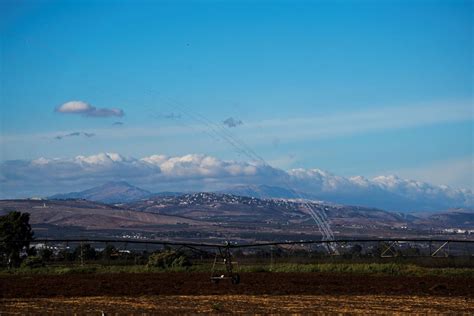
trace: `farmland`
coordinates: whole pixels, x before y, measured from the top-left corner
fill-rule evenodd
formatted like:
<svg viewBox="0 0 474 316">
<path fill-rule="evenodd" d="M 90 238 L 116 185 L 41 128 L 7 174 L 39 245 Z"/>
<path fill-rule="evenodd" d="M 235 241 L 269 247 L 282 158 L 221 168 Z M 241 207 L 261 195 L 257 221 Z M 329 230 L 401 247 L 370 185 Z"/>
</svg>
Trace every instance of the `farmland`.
<svg viewBox="0 0 474 316">
<path fill-rule="evenodd" d="M 216 313 L 221 312 L 245 312 L 249 313 L 268 312 L 363 312 L 368 308 L 374 312 L 414 312 L 429 313 L 438 312 L 473 313 L 474 286 L 473 277 L 449 276 L 406 276 L 335 273 L 281 272 L 252 272 L 242 273 L 242 281 L 238 286 L 225 281 L 215 285 L 209 282 L 209 274 L 204 272 L 168 272 L 164 273 L 75 273 L 60 275 L 2 275 L 0 285 L 2 311 L 11 312 L 68 311 L 98 313 L 102 311 L 107 313 L 122 312 L 158 312 L 168 314 L 190 312 Z"/>
<path fill-rule="evenodd" d="M 464 298 L 442 297 L 431 298 L 426 296 L 348 295 L 292 295 L 272 296 L 264 295 L 260 296 L 250 295 L 216 295 L 181 296 L 151 296 L 129 297 L 80 297 L 36 299 L 20 299 L 2 300 L 5 312 L 50 313 L 59 312 L 99 314 L 103 311 L 110 313 L 157 313 L 161 314 L 194 313 L 291 313 L 349 313 L 366 314 L 369 309 L 372 314 L 403 313 L 412 313 L 431 314 L 436 313 L 469 314 L 473 312 L 472 302 Z"/>
</svg>

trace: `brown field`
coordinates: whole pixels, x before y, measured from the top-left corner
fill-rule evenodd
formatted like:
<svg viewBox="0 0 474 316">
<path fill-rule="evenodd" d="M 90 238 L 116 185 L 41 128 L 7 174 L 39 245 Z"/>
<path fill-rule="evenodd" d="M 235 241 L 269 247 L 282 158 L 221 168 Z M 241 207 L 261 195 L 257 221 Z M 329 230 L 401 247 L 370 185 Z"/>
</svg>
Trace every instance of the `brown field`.
<svg viewBox="0 0 474 316">
<path fill-rule="evenodd" d="M 176 296 L 105 297 L 36 298 L 32 299 L 4 299 L 0 301 L 4 306 L 0 309 L 6 313 L 46 313 L 51 314 L 64 312 L 75 313 L 99 314 L 103 312 L 107 314 L 152 313 L 166 314 L 201 313 L 274 313 L 286 314 L 295 313 L 336 313 L 379 314 L 401 314 L 405 313 L 432 314 L 446 313 L 459 315 L 464 314 L 468 315 L 474 313 L 474 308 L 468 298 L 452 297 L 370 295 L 286 295 L 280 296 L 258 295 L 214 295 L 192 296 Z"/>
<path fill-rule="evenodd" d="M 136 313 L 151 312 L 165 314 L 188 313 L 235 313 L 239 312 L 254 313 L 315 313 L 319 312 L 390 313 L 441 313 L 474 314 L 474 282 L 471 278 L 451 277 L 408 277 L 303 273 L 242 273 L 242 283 L 236 286 L 224 281 L 217 285 L 211 283 L 207 273 L 146 273 L 138 274 L 121 273 L 117 274 L 93 274 L 0 276 L 0 312 L 8 314 L 12 313 L 67 312 L 98 313 L 102 311 L 109 313 Z"/>
</svg>

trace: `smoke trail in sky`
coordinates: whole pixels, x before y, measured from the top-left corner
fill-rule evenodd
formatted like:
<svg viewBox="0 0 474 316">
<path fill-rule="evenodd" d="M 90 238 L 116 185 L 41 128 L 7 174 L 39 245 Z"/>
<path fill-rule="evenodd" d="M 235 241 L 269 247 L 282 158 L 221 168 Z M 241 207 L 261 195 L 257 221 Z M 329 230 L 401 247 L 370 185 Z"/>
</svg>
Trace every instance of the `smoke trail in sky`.
<svg viewBox="0 0 474 316">
<path fill-rule="evenodd" d="M 205 126 L 212 135 L 214 135 L 225 141 L 235 149 L 238 153 L 242 154 L 252 160 L 259 162 L 264 166 L 271 167 L 271 165 L 244 142 L 231 132 L 227 127 L 222 124 L 217 124 L 209 119 L 179 103 L 168 98 L 168 101 L 163 97 L 161 97 L 167 104 L 177 110 L 185 116 Z M 325 213 L 316 209 L 302 197 L 300 193 L 292 189 L 288 179 L 285 179 L 285 186 L 296 196 L 297 196 L 304 208 L 315 222 L 323 236 L 323 240 L 334 241 L 334 235 L 330 227 L 328 219 Z M 335 246 L 331 244 L 328 245 L 335 251 Z"/>
</svg>

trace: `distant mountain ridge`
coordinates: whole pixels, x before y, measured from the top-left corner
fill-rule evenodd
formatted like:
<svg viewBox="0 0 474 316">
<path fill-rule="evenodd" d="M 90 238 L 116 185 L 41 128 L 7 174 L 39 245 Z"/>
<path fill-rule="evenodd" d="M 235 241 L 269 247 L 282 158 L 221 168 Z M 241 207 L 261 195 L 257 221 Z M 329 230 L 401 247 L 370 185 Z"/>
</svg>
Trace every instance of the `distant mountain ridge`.
<svg viewBox="0 0 474 316">
<path fill-rule="evenodd" d="M 310 195 L 305 193 L 279 187 L 275 186 L 263 185 L 239 185 L 237 186 L 231 187 L 217 192 L 220 193 L 225 193 L 235 195 L 253 197 L 261 199 L 276 198 L 289 199 L 302 198 L 313 199 Z"/>
<path fill-rule="evenodd" d="M 335 196 L 330 193 L 320 194 L 312 194 L 305 192 L 275 186 L 265 185 L 236 185 L 214 192 L 220 194 L 228 194 L 236 196 L 247 197 L 262 199 L 299 199 L 303 198 L 317 202 L 323 202 L 324 204 L 355 205 L 362 207 L 383 209 L 398 212 L 407 212 L 408 210 L 399 206 L 407 201 L 405 197 L 393 195 L 393 200 L 400 203 L 392 203 L 384 202 L 389 206 L 386 208 L 372 206 L 382 203 L 375 203 L 382 201 L 386 195 L 382 192 L 374 191 L 374 194 L 368 199 L 359 199 L 360 203 L 355 204 L 351 198 L 346 198 Z M 108 182 L 100 186 L 94 187 L 83 191 L 52 195 L 48 199 L 82 199 L 110 204 L 125 203 L 129 203 L 146 199 L 151 199 L 161 197 L 174 197 L 200 192 L 163 192 L 153 193 L 130 184 L 124 181 Z M 418 204 L 413 200 L 411 204 L 419 206 L 413 210 L 418 214 L 418 210 L 424 210 L 425 204 Z M 357 196 L 359 192 L 350 192 L 349 196 Z M 444 211 L 440 206 L 439 211 Z M 469 210 L 471 208 L 460 208 Z"/>
<path fill-rule="evenodd" d="M 142 199 L 152 195 L 152 193 L 132 185 L 124 181 L 119 181 L 117 182 L 108 182 L 100 186 L 94 187 L 93 188 L 78 192 L 74 192 L 62 194 L 57 194 L 49 197 L 49 199 L 83 199 L 96 202 L 111 203 L 121 203 L 130 202 Z"/>
<path fill-rule="evenodd" d="M 195 193 L 193 192 L 163 192 L 153 193 L 130 184 L 124 181 L 119 181 L 115 182 L 108 182 L 102 185 L 81 191 L 51 195 L 48 199 L 83 199 L 96 202 L 109 203 L 127 203 L 136 201 L 147 198 L 160 197 L 175 197 Z M 275 186 L 261 185 L 238 185 L 223 190 L 217 191 L 215 193 L 262 199 L 298 199 L 302 198 L 316 200 L 318 200 L 309 194 Z"/>
</svg>

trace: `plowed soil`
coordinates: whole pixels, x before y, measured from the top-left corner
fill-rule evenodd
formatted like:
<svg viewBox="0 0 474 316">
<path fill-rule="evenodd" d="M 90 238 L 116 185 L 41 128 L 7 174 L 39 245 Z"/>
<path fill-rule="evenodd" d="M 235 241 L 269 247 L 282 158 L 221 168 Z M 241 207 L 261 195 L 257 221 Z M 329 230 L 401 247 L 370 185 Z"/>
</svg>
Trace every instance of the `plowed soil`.
<svg viewBox="0 0 474 316">
<path fill-rule="evenodd" d="M 460 296 L 474 297 L 474 280 L 469 278 L 455 277 L 408 277 L 330 274 L 312 273 L 241 273 L 241 284 L 233 285 L 229 280 L 224 280 L 217 284 L 210 283 L 209 273 L 116 273 L 114 274 L 88 274 L 5 276 L 0 277 L 0 298 L 27 298 L 42 297 L 113 296 L 172 295 L 214 295 L 218 294 L 273 295 L 322 295 L 326 294 L 343 295 L 366 295 L 370 294 L 401 295 L 427 295 Z"/>
<path fill-rule="evenodd" d="M 211 283 L 207 273 L 117 273 L 115 274 L 93 274 L 0 276 L 0 312 L 6 313 L 65 312 L 99 312 L 104 311 L 108 313 L 157 312 L 161 314 L 189 313 L 202 312 L 207 313 L 234 312 L 261 313 L 278 312 L 282 313 L 349 312 L 367 313 L 392 312 L 440 313 L 447 312 L 459 314 L 474 314 L 474 280 L 470 278 L 454 277 L 409 277 L 300 273 L 241 273 L 241 284 L 234 285 L 226 279 L 217 284 Z"/>
</svg>

